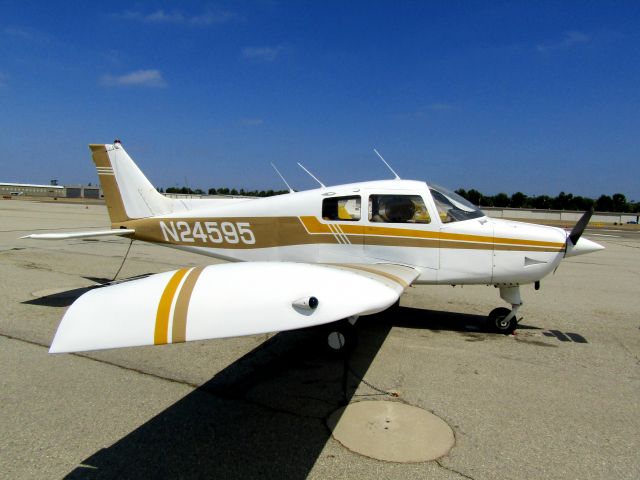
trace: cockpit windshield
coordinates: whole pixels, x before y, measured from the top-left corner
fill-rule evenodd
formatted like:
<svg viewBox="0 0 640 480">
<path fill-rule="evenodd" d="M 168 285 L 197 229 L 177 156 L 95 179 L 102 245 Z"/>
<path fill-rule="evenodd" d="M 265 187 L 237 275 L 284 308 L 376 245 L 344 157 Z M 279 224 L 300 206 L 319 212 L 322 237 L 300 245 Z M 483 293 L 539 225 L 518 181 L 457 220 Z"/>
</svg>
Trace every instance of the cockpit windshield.
<svg viewBox="0 0 640 480">
<path fill-rule="evenodd" d="M 430 185 L 429 188 L 433 198 L 441 220 L 444 223 L 449 223 L 483 217 L 485 214 L 477 207 L 459 195 L 443 187 L 436 185 Z"/>
</svg>

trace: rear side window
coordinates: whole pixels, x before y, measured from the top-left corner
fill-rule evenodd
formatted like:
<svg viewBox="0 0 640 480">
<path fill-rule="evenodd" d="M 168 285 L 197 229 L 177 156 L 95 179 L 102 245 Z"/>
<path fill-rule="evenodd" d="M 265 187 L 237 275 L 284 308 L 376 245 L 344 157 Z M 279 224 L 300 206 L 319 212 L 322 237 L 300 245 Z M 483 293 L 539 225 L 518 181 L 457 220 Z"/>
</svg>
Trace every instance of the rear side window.
<svg viewBox="0 0 640 480">
<path fill-rule="evenodd" d="M 418 195 L 370 195 L 369 200 L 369 219 L 371 222 L 386 223 L 413 223 L 426 224 L 430 223 L 430 217 L 422 197 Z"/>
<path fill-rule="evenodd" d="M 361 219 L 361 200 L 360 196 L 347 196 L 343 197 L 333 197 L 324 199 L 322 206 L 322 216 L 324 220 L 357 221 Z"/>
</svg>

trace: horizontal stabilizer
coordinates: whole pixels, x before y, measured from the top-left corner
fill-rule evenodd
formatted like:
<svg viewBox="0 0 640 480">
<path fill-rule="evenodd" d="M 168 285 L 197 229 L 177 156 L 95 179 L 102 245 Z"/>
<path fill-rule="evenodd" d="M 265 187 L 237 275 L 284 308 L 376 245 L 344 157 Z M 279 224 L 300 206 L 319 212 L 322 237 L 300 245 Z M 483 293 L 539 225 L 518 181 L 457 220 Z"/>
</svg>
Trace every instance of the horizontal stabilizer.
<svg viewBox="0 0 640 480">
<path fill-rule="evenodd" d="M 82 295 L 67 311 L 60 324 L 50 349 L 51 353 L 83 351 L 132 346 L 160 344 L 255 334 L 295 329 L 324 324 L 353 316 L 377 313 L 393 305 L 404 291 L 406 283 L 399 278 L 400 270 L 408 272 L 410 281 L 418 275 L 416 270 L 400 266 L 385 268 L 373 265 L 361 270 L 353 266 L 341 267 L 281 262 L 248 262 L 203 266 L 162 273 L 120 284 L 94 289 Z"/>
<path fill-rule="evenodd" d="M 90 231 L 78 232 L 56 233 L 32 234 L 25 236 L 19 238 L 23 239 L 53 240 L 87 238 L 115 235 L 126 235 L 135 233 L 135 229 L 109 229 L 111 230 Z"/>
</svg>

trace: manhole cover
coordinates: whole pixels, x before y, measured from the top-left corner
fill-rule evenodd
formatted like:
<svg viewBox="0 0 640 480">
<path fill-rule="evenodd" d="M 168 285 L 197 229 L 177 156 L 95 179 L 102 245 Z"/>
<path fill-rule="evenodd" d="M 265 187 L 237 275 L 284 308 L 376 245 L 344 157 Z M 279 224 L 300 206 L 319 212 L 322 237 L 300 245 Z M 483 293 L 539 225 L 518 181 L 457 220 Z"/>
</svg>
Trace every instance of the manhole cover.
<svg viewBox="0 0 640 480">
<path fill-rule="evenodd" d="M 384 401 L 364 401 L 351 404 L 337 410 L 328 418 L 327 423 L 335 439 L 351 451 L 376 459 L 402 463 L 429 461 L 444 456 L 451 450 L 455 441 L 452 429 L 440 418 L 420 408 L 406 405 L 398 402 Z"/>
</svg>

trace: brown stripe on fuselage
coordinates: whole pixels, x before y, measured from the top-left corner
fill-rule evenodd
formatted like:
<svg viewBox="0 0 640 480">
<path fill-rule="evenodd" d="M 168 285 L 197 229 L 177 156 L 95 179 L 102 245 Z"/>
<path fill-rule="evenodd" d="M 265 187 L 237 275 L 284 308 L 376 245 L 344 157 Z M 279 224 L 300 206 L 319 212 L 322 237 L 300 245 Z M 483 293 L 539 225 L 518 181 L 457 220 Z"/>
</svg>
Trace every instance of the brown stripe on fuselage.
<svg viewBox="0 0 640 480">
<path fill-rule="evenodd" d="M 99 179 L 104 195 L 105 203 L 107 207 L 110 218 L 112 224 L 122 222 L 129 220 L 119 190 L 115 175 L 102 173 L 98 170 Z M 109 158 L 105 145 L 99 144 L 89 144 L 95 166 L 100 169 L 113 167 Z"/>
<path fill-rule="evenodd" d="M 154 344 L 164 344 L 168 343 L 168 330 L 171 308 L 175 294 L 182 279 L 189 269 L 184 268 L 179 270 L 174 273 L 164 290 L 159 303 L 156 318 L 154 334 Z"/>
<path fill-rule="evenodd" d="M 268 248 L 297 245 L 318 244 L 337 244 L 338 240 L 328 227 L 326 233 L 310 235 L 298 217 L 234 217 L 212 218 L 201 217 L 195 218 L 156 218 L 139 219 L 112 224 L 113 228 L 130 228 L 135 230 L 134 239 L 159 243 L 213 248 L 234 249 Z M 229 222 L 235 225 L 239 223 L 248 223 L 255 237 L 255 244 L 246 244 L 241 242 L 233 244 L 226 242 L 217 244 L 190 236 L 195 241 L 181 241 L 166 240 L 160 228 L 160 221 L 167 223 L 183 221 L 188 223 L 192 232 L 197 222 L 206 231 L 205 222 L 215 222 L 219 227 L 222 222 Z"/>
<path fill-rule="evenodd" d="M 178 295 L 175 306 L 174 311 L 172 329 L 172 343 L 184 342 L 186 338 L 186 330 L 188 309 L 194 287 L 205 266 L 193 268 L 186 278 Z"/>
<path fill-rule="evenodd" d="M 135 220 L 113 224 L 113 228 L 133 228 L 136 232 L 134 238 L 145 241 L 169 244 L 226 249 L 246 249 L 284 247 L 296 245 L 327 244 L 336 244 L 341 243 L 337 237 L 342 234 L 346 236 L 353 245 L 366 245 L 427 248 L 440 248 L 482 250 L 559 252 L 565 247 L 563 243 L 523 239 L 505 238 L 496 238 L 485 236 L 413 229 L 339 223 L 323 224 L 315 217 L 231 217 L 211 218 L 200 217 L 196 218 L 152 218 Z M 160 228 L 160 222 L 187 222 L 192 232 L 197 222 L 203 229 L 205 222 L 215 222 L 219 225 L 224 222 L 248 224 L 255 237 L 255 243 L 249 244 L 239 242 L 234 244 L 226 242 L 216 244 L 199 238 L 191 237 L 192 241 L 165 239 Z M 331 229 L 338 225 L 340 230 L 335 232 Z"/>
</svg>

